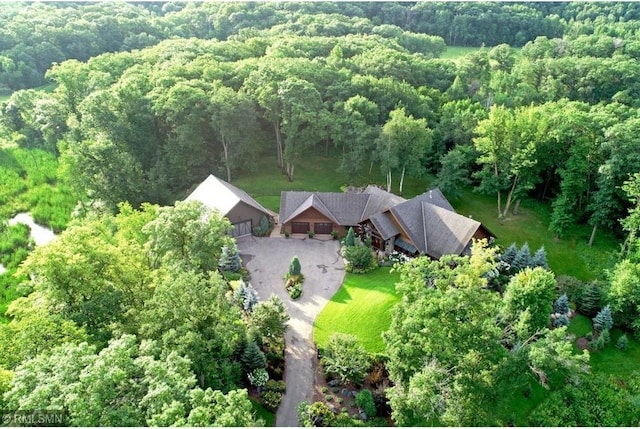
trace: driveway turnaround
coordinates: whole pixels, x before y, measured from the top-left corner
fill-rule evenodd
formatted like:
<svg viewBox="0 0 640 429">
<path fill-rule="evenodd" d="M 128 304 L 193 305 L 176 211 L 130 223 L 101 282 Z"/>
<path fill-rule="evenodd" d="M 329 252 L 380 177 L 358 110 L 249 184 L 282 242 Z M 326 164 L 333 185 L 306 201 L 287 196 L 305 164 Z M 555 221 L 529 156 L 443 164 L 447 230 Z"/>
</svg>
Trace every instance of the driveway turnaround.
<svg viewBox="0 0 640 429">
<path fill-rule="evenodd" d="M 312 339 L 312 329 L 315 318 L 341 285 L 344 278 L 344 267 L 342 258 L 339 254 L 339 242 L 335 240 L 323 241 L 312 239 L 258 238 L 251 236 L 245 236 L 237 239 L 240 254 L 251 275 L 251 283 L 258 293 L 261 300 L 266 300 L 273 294 L 279 296 L 285 304 L 290 317 L 288 330 L 285 335 L 286 346 L 285 353 L 286 370 L 284 376 L 287 388 L 286 393 L 276 415 L 276 426 L 284 427 L 299 426 L 297 411 L 298 404 L 303 401 L 312 401 L 315 369 L 317 362 L 316 351 Z M 292 301 L 284 287 L 284 277 L 294 256 L 298 256 L 305 279 L 303 286 L 303 294 L 298 300 Z"/>
</svg>

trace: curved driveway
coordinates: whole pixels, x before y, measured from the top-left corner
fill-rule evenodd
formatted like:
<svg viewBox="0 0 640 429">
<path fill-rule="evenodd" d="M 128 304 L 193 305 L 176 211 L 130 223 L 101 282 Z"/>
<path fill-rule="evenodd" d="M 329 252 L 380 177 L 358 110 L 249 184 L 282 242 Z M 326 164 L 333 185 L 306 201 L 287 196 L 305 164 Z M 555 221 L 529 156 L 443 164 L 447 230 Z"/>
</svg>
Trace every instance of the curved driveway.
<svg viewBox="0 0 640 429">
<path fill-rule="evenodd" d="M 239 251 L 247 268 L 251 274 L 251 284 L 257 291 L 261 300 L 267 300 L 272 293 L 277 295 L 285 302 L 290 319 L 289 328 L 285 335 L 286 346 L 285 353 L 286 369 L 284 377 L 287 385 L 286 393 L 276 415 L 276 426 L 299 426 L 297 415 L 297 405 L 303 401 L 313 401 L 314 372 L 317 361 L 312 336 L 313 322 L 318 314 L 335 293 L 344 280 L 344 267 L 342 258 L 339 254 L 339 242 L 334 240 L 322 241 L 316 239 L 278 238 L 258 238 L 251 236 L 245 236 L 237 239 Z M 298 256 L 305 278 L 302 297 L 296 301 L 292 301 L 284 287 L 284 276 L 287 272 L 293 256 Z"/>
</svg>

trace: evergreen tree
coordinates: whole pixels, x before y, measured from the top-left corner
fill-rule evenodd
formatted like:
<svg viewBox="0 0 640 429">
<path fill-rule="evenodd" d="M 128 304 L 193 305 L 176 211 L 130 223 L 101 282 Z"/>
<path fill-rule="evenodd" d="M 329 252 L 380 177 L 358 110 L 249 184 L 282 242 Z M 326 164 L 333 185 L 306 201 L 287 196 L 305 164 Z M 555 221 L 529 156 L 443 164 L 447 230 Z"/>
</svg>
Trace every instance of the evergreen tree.
<svg viewBox="0 0 640 429">
<path fill-rule="evenodd" d="M 626 335 L 624 334 L 618 338 L 618 339 L 616 343 L 616 347 L 621 350 L 626 350 L 628 346 L 628 339 Z"/>
<path fill-rule="evenodd" d="M 238 250 L 235 244 L 231 245 L 226 245 L 222 247 L 221 254 L 219 262 L 219 266 L 222 271 L 234 272 L 238 272 L 241 267 L 241 259 L 239 255 Z"/>
<path fill-rule="evenodd" d="M 559 314 L 553 321 L 553 326 L 556 328 L 564 326 L 568 326 L 570 322 L 568 316 L 565 314 Z"/>
<path fill-rule="evenodd" d="M 529 244 L 525 242 L 516 255 L 513 261 L 512 266 L 512 272 L 515 273 L 527 267 L 531 267 L 531 257 L 530 250 L 528 245 Z"/>
<path fill-rule="evenodd" d="M 258 346 L 254 341 L 249 341 L 244 351 L 241 359 L 244 369 L 247 374 L 252 372 L 257 369 L 265 368 L 266 362 L 265 356 Z"/>
<path fill-rule="evenodd" d="M 582 313 L 588 316 L 592 316 L 596 314 L 597 310 L 602 307 L 602 302 L 604 297 L 604 293 L 602 289 L 595 283 L 590 283 L 585 286 L 582 295 L 578 303 L 578 310 Z"/>
<path fill-rule="evenodd" d="M 502 261 L 507 263 L 510 265 L 512 264 L 518 252 L 518 250 L 515 243 L 512 243 L 504 252 L 501 257 Z"/>
<path fill-rule="evenodd" d="M 345 246 L 349 247 L 354 246 L 355 246 L 356 242 L 355 241 L 355 235 L 354 231 L 352 227 L 351 226 L 348 230 L 345 240 Z"/>
<path fill-rule="evenodd" d="M 610 330 L 613 326 L 613 321 L 609 305 L 607 305 L 599 312 L 593 320 L 593 327 L 595 331 L 601 332 Z"/>
<path fill-rule="evenodd" d="M 241 280 L 239 285 L 234 294 L 234 298 L 241 304 L 243 308 L 247 313 L 252 313 L 254 306 L 258 304 L 259 300 L 256 290 L 250 285 Z"/>
<path fill-rule="evenodd" d="M 545 269 L 549 269 L 547 261 L 546 252 L 543 246 L 542 245 L 535 253 L 531 259 L 532 267 L 541 267 Z"/>
<path fill-rule="evenodd" d="M 554 313 L 566 315 L 569 311 L 569 302 L 568 298 L 566 294 L 562 294 L 553 304 L 553 309 Z"/>
<path fill-rule="evenodd" d="M 299 276 L 301 273 L 301 266 L 299 260 L 297 256 L 294 256 L 290 264 L 289 271 L 289 275 L 292 276 Z"/>
</svg>

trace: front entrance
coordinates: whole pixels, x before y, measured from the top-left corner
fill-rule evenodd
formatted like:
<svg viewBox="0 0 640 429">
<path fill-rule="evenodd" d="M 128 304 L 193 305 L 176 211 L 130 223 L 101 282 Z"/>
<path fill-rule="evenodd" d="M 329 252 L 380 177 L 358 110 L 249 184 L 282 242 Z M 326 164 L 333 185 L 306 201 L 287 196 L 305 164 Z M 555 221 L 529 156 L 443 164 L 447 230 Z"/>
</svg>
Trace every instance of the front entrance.
<svg viewBox="0 0 640 429">
<path fill-rule="evenodd" d="M 292 233 L 299 233 L 306 234 L 310 229 L 310 223 L 308 222 L 292 222 L 292 224 L 291 229 Z"/>
<path fill-rule="evenodd" d="M 317 234 L 331 234 L 331 233 L 333 229 L 333 224 L 331 223 L 314 223 L 314 233 Z"/>
<path fill-rule="evenodd" d="M 250 220 L 246 220 L 248 221 L 241 222 L 234 224 L 233 225 L 232 236 L 234 237 L 238 237 L 251 234 L 252 232 L 252 221 Z"/>
</svg>

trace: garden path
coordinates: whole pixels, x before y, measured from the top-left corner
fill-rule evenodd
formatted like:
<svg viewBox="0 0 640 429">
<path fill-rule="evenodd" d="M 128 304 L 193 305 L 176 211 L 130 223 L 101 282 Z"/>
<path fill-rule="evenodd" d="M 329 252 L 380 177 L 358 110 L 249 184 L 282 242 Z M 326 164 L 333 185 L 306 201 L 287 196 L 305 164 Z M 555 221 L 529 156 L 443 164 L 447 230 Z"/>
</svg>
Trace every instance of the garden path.
<svg viewBox="0 0 640 429">
<path fill-rule="evenodd" d="M 299 426 L 297 411 L 298 404 L 303 401 L 312 402 L 315 368 L 317 364 L 316 350 L 312 339 L 313 323 L 318 314 L 339 288 L 344 278 L 344 267 L 342 258 L 339 253 L 339 242 L 334 240 L 321 241 L 316 239 L 287 238 L 258 238 L 251 236 L 238 238 L 238 248 L 247 268 L 251 274 L 251 283 L 258 293 L 261 300 L 266 300 L 274 293 L 285 302 L 290 319 L 289 327 L 285 335 L 286 346 L 285 353 L 286 368 L 284 377 L 287 385 L 286 393 L 276 415 L 276 426 L 283 427 Z M 294 256 L 298 256 L 305 279 L 302 297 L 296 301 L 292 301 L 284 287 L 284 277 Z"/>
</svg>

